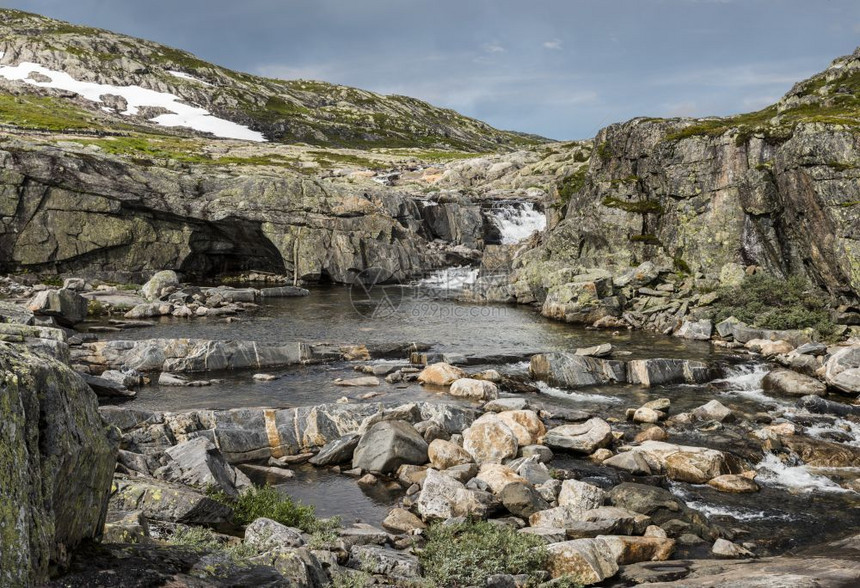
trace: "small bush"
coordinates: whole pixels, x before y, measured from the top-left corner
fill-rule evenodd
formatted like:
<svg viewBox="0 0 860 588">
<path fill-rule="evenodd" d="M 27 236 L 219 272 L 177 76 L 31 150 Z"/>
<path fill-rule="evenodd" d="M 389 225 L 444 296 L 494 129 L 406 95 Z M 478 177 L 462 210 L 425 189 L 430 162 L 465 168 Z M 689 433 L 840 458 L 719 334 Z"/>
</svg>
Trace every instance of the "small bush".
<svg viewBox="0 0 860 588">
<path fill-rule="evenodd" d="M 374 581 L 371 575 L 360 571 L 355 571 L 351 572 L 341 572 L 333 574 L 331 578 L 331 588 L 365 588 L 373 585 Z"/>
<path fill-rule="evenodd" d="M 186 546 L 202 550 L 214 550 L 223 549 L 223 543 L 212 530 L 204 527 L 178 527 L 171 535 L 168 540 L 168 544 Z"/>
<path fill-rule="evenodd" d="M 468 586 L 483 586 L 491 574 L 527 574 L 533 576 L 544 567 L 548 556 L 543 540 L 534 536 L 519 533 L 507 526 L 483 522 L 470 522 L 456 525 L 434 525 L 427 531 L 427 543 L 419 557 L 425 576 L 439 586 L 453 587 Z"/>
<path fill-rule="evenodd" d="M 316 518 L 314 506 L 302 504 L 278 492 L 275 488 L 268 486 L 251 488 L 243 493 L 236 499 L 231 498 L 222 492 L 207 491 L 208 495 L 217 501 L 230 506 L 233 510 L 233 519 L 236 524 L 247 525 L 259 518 L 268 518 L 287 526 L 298 528 L 308 533 L 330 533 L 339 526 L 339 519 L 333 519 L 323 520 Z"/>
<path fill-rule="evenodd" d="M 720 321 L 732 316 L 755 327 L 780 330 L 814 328 L 823 338 L 832 335 L 835 326 L 830 317 L 827 298 L 821 291 L 811 285 L 805 277 L 797 275 L 791 276 L 786 280 L 759 273 L 745 278 L 739 287 L 723 287 L 718 290 L 720 297 L 715 306 L 717 310 L 716 320 Z"/>
</svg>

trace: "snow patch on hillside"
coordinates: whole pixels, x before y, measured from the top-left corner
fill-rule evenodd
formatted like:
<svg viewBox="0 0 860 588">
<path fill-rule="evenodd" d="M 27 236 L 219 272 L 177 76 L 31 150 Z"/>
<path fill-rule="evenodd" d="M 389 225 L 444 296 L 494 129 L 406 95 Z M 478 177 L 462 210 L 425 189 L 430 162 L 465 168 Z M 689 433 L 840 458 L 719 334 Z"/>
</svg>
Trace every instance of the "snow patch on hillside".
<svg viewBox="0 0 860 588">
<path fill-rule="evenodd" d="M 166 70 L 168 74 L 178 78 L 191 81 L 207 86 L 213 86 L 211 84 L 184 72 L 171 70 Z"/>
<path fill-rule="evenodd" d="M 106 101 L 102 98 L 107 95 L 120 96 L 126 100 L 127 108 L 121 115 L 137 115 L 142 107 L 161 107 L 173 114 L 162 114 L 153 118 L 151 122 L 170 127 L 185 127 L 202 132 L 208 132 L 218 137 L 259 142 L 267 141 L 263 135 L 244 126 L 213 116 L 205 109 L 181 103 L 180 98 L 173 94 L 159 92 L 134 85 L 128 86 L 116 86 L 75 80 L 68 73 L 51 70 L 35 63 L 25 62 L 15 66 L 0 66 L 0 77 L 13 81 L 19 81 L 38 87 L 59 89 L 76 93 L 88 100 L 100 104 Z M 35 80 L 30 76 L 37 74 Z"/>
</svg>

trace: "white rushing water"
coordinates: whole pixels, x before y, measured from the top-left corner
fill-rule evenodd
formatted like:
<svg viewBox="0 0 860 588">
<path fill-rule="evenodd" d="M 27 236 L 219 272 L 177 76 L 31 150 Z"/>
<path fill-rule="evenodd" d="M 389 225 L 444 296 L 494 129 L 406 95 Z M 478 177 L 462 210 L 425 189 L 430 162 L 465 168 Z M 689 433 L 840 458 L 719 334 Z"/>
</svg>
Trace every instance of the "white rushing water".
<svg viewBox="0 0 860 588">
<path fill-rule="evenodd" d="M 697 510 L 709 518 L 714 516 L 729 517 L 733 518 L 739 521 L 770 520 L 790 520 L 795 518 L 786 513 L 777 511 L 768 511 L 752 508 L 734 507 L 723 505 L 718 505 L 705 502 L 700 500 L 696 500 L 686 489 L 683 485 L 677 482 L 670 482 L 670 491 L 681 500 L 689 507 Z"/>
<path fill-rule="evenodd" d="M 606 404 L 619 404 L 623 402 L 621 398 L 606 395 L 589 393 L 575 392 L 554 387 L 542 381 L 538 381 L 534 383 L 541 393 L 550 396 L 578 401 Z"/>
<path fill-rule="evenodd" d="M 457 293 L 475 284 L 477 280 L 480 270 L 469 266 L 457 266 L 436 271 L 415 283 L 419 290 L 438 296 L 444 296 L 449 293 Z"/>
<path fill-rule="evenodd" d="M 811 473 L 806 466 L 789 466 L 782 462 L 776 455 L 768 453 L 756 467 L 758 474 L 756 478 L 757 482 L 786 489 L 793 492 L 831 492 L 842 493 L 851 491 L 840 486 L 828 478 L 823 476 Z"/>
<path fill-rule="evenodd" d="M 722 395 L 743 397 L 760 403 L 779 404 L 789 406 L 793 403 L 766 395 L 763 390 L 762 381 L 770 370 L 767 364 L 761 363 L 754 364 L 743 364 L 731 367 L 726 370 L 726 377 L 711 382 L 720 389 Z"/>
<path fill-rule="evenodd" d="M 98 104 L 105 104 L 105 96 L 120 96 L 126 101 L 126 109 L 120 114 L 128 116 L 137 115 L 143 107 L 163 108 L 169 112 L 150 119 L 151 122 L 168 127 L 186 127 L 202 132 L 210 133 L 218 137 L 259 142 L 266 141 L 265 137 L 260 133 L 228 120 L 215 117 L 205 109 L 186 104 L 176 95 L 152 90 L 135 85 L 119 86 L 76 80 L 65 72 L 52 70 L 35 63 L 25 62 L 16 65 L 0 65 L 0 77 L 13 81 L 18 81 L 37 87 L 58 89 L 76 93 L 85 99 Z M 103 106 L 103 110 L 111 110 Z"/>
<path fill-rule="evenodd" d="M 529 237 L 535 232 L 543 231 L 546 227 L 546 215 L 537 209 L 533 203 L 529 202 L 501 205 L 492 209 L 496 222 L 500 229 L 503 244 L 515 244 Z"/>
</svg>

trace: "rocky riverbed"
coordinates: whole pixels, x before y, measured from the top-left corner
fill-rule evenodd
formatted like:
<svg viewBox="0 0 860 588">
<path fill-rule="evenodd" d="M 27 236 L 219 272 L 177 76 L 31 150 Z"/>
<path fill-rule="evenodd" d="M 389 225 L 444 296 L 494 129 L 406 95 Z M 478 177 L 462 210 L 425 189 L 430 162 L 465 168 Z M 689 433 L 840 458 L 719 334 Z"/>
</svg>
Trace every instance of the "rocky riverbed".
<svg viewBox="0 0 860 588">
<path fill-rule="evenodd" d="M 139 290 L 109 288 L 69 280 L 62 289 L 7 284 L 6 290 L 33 297 L 2 304 L 2 355 L 23 403 L 46 403 L 38 381 L 66 381 L 91 399 L 70 408 L 70 418 L 96 435 L 91 419 L 103 419 L 101 441 L 80 445 L 77 457 L 92 465 L 74 480 L 43 505 L 35 493 L 26 499 L 41 519 L 57 521 L 93 487 L 109 498 L 80 511 L 73 528 L 63 531 L 63 551 L 36 551 L 30 578 L 45 578 L 48 562 L 63 566 L 57 586 L 88 586 L 109 574 L 132 586 L 147 581 L 226 585 L 251 578 L 265 585 L 428 585 L 436 573 L 422 554 L 433 544 L 433 527 L 483 519 L 537 541 L 544 556 L 538 575 L 494 574 L 486 585 L 509 586 L 559 579 L 614 585 L 847 585 L 860 580 L 855 534 L 860 521 L 860 412 L 849 395 L 860 367 L 860 344 L 852 340 L 828 347 L 795 332 L 757 331 L 736 322 L 714 326 L 712 342 L 631 330 L 590 330 L 550 320 L 524 307 L 477 305 L 404 287 L 393 315 L 371 318 L 353 310 L 348 289 L 339 287 L 281 290 L 288 298 L 262 295 L 271 285 L 236 288 L 191 287 L 162 274 Z M 264 516 L 246 520 L 236 498 L 258 484 L 315 507 L 320 527 L 294 528 Z M 122 295 L 122 314 L 144 305 L 187 305 L 232 311 L 142 318 L 86 317 L 93 300 Z M 57 467 L 49 447 L 29 453 L 38 467 Z M 26 375 L 24 365 L 40 365 L 41 380 Z M 189 547 L 189 532 L 206 536 Z M 80 540 L 101 536 L 100 543 L 83 545 Z M 99 395 L 98 415 L 90 388 Z"/>
</svg>

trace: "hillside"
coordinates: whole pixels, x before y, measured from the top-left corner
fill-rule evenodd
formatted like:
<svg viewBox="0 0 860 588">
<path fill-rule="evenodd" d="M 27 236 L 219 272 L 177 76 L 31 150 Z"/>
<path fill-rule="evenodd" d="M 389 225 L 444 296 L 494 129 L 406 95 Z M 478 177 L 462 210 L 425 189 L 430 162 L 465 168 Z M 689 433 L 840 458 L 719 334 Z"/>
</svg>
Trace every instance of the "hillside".
<svg viewBox="0 0 860 588">
<path fill-rule="evenodd" d="M 0 9 L 0 123 L 31 129 L 54 131 L 188 134 L 190 128 L 225 138 L 340 147 L 415 147 L 472 151 L 498 151 L 543 142 L 541 138 L 497 130 L 482 122 L 405 96 L 385 96 L 354 88 L 317 81 L 269 79 L 230 70 L 201 60 L 190 53 L 148 41 L 9 9 Z"/>
</svg>

